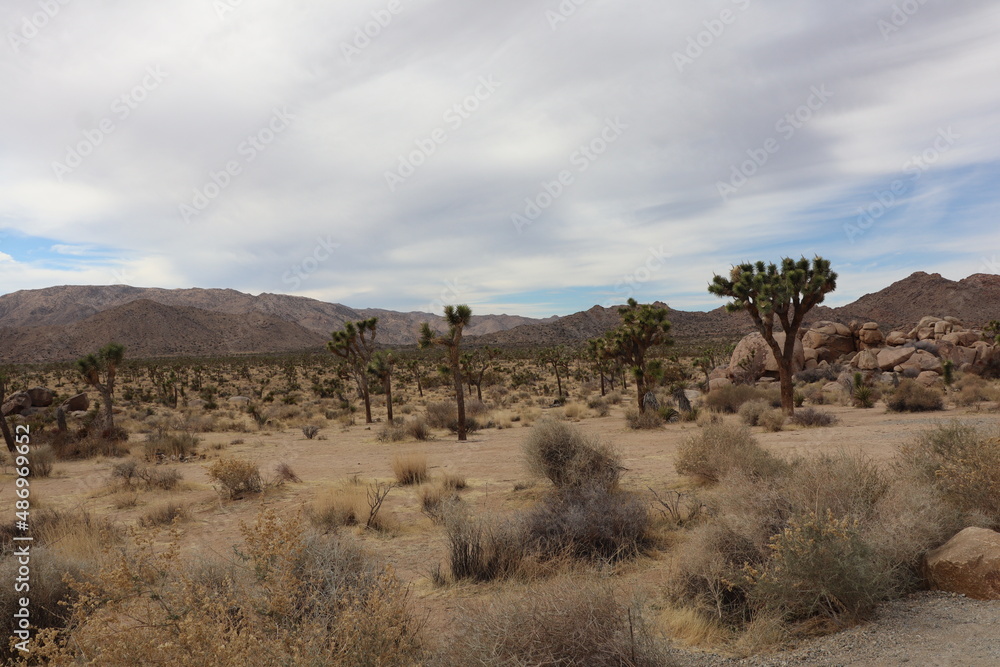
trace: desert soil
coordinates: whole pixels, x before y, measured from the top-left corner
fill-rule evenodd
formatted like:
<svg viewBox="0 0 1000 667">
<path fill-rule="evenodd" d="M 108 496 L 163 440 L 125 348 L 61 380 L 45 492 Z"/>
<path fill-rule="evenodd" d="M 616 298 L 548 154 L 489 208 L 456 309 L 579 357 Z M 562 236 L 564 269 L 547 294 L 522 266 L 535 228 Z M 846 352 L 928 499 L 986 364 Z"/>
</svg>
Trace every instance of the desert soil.
<svg viewBox="0 0 1000 667">
<path fill-rule="evenodd" d="M 324 428 L 320 439 L 308 440 L 298 431 L 204 434 L 201 449 L 210 460 L 222 454 L 249 457 L 268 475 L 280 461 L 289 464 L 304 482 L 285 485 L 259 499 L 224 501 L 213 488 L 202 461 L 170 465 L 182 471 L 185 487 L 172 493 L 142 494 L 136 507 L 117 510 L 106 486 L 113 459 L 57 463 L 53 477 L 33 481 L 34 507 L 82 508 L 130 524 L 167 497 L 189 504 L 192 517 L 182 526 L 184 548 L 189 552 L 231 558 L 231 545 L 240 544 L 239 521 L 252 521 L 262 504 L 293 516 L 321 490 L 356 475 L 365 480 L 392 480 L 391 459 L 396 452 L 425 452 L 434 475 L 449 471 L 466 477 L 470 488 L 461 495 L 475 513 L 512 511 L 528 505 L 545 490 L 543 482 L 532 482 L 522 463 L 521 444 L 527 431 L 516 423 L 512 429 L 478 431 L 464 444 L 443 433 L 430 442 L 380 443 L 375 437 L 380 425 Z M 745 664 L 750 665 L 814 664 L 819 665 L 1000 665 L 1000 602 L 982 602 L 942 593 L 922 593 L 885 605 L 875 621 L 833 635 L 806 641 L 788 651 L 741 660 L 691 651 L 676 651 L 677 662 L 683 665 Z M 384 510 L 397 526 L 386 534 L 357 532 L 362 541 L 410 585 L 414 606 L 429 628 L 443 628 L 464 603 L 490 593 L 493 586 L 460 585 L 438 588 L 431 583 L 430 572 L 446 558 L 444 531 L 420 512 L 415 487 L 399 487 L 390 493 Z M 777 453 L 809 456 L 824 452 L 859 451 L 881 462 L 893 458 L 900 446 L 931 425 L 954 418 L 995 426 L 997 414 L 954 409 L 934 414 L 887 414 L 882 407 L 870 410 L 824 406 L 842 420 L 833 427 L 755 434 L 762 444 Z M 678 445 L 699 428 L 693 424 L 672 424 L 658 431 L 630 431 L 618 406 L 608 417 L 583 419 L 578 426 L 609 441 L 621 451 L 626 469 L 623 486 L 646 492 L 682 486 L 672 464 Z M 663 575 L 664 559 L 647 559 L 620 575 L 656 597 L 657 582 Z M 0 475 L 0 508 L 14 506 L 11 468 Z"/>
</svg>

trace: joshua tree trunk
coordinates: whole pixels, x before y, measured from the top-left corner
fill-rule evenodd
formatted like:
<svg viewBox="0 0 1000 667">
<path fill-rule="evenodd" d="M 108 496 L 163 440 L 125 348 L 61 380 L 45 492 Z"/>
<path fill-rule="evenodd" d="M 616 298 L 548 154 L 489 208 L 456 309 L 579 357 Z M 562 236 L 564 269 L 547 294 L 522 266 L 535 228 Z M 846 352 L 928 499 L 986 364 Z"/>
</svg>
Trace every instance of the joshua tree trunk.
<svg viewBox="0 0 1000 667">
<path fill-rule="evenodd" d="M 461 374 L 459 351 L 457 345 L 449 348 L 455 388 L 458 414 L 458 441 L 467 441 L 466 417 L 465 412 L 463 384 Z"/>
<path fill-rule="evenodd" d="M 391 379 L 390 375 L 386 374 L 383 385 L 386 398 L 387 408 L 387 418 L 390 425 L 393 421 L 393 409 L 392 402 Z"/>
</svg>

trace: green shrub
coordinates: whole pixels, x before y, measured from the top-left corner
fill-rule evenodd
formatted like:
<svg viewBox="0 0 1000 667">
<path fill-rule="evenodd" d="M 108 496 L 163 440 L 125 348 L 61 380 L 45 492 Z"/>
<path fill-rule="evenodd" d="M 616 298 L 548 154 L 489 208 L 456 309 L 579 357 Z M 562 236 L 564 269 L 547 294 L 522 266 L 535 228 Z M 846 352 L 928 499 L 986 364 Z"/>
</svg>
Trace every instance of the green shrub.
<svg viewBox="0 0 1000 667">
<path fill-rule="evenodd" d="M 915 412 L 943 410 L 943 398 L 942 394 L 930 388 L 924 386 L 913 380 L 903 379 L 887 401 L 887 407 L 890 412 Z"/>
</svg>

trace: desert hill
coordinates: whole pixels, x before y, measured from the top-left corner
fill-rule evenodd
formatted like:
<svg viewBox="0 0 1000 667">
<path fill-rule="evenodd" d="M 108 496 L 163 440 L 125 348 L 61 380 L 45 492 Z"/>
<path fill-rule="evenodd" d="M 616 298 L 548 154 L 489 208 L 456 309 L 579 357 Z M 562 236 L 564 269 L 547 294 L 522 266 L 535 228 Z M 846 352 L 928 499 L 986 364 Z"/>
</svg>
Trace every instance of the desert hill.
<svg viewBox="0 0 1000 667">
<path fill-rule="evenodd" d="M 183 306 L 172 306 L 142 299 L 108 309 L 76 322 L 51 326 L 0 328 L 0 362 L 44 362 L 79 358 L 113 340 L 125 345 L 130 357 L 138 358 L 287 352 L 323 348 L 326 338 L 297 324 L 263 313 L 230 314 Z"/>
<path fill-rule="evenodd" d="M 132 357 L 220 355 L 250 353 L 273 353 L 322 348 L 332 330 L 341 328 L 345 321 L 379 317 L 379 342 L 386 345 L 413 345 L 421 322 L 428 321 L 439 331 L 446 329 L 439 315 L 419 312 L 402 313 L 380 309 L 358 309 L 302 297 L 266 293 L 256 296 L 229 289 L 170 289 L 112 286 L 66 286 L 22 291 L 0 296 L 0 362 L 29 362 L 74 359 L 114 339 L 128 345 Z M 819 306 L 810 313 L 808 321 L 876 321 L 883 330 L 910 330 L 924 315 L 955 316 L 973 328 L 1000 317 L 1000 276 L 979 273 L 955 282 L 938 275 L 919 272 L 843 307 Z M 576 345 L 606 332 L 620 321 L 616 308 L 595 307 L 569 316 L 538 319 L 505 315 L 475 315 L 466 332 L 468 345 L 522 346 Z M 746 314 L 729 314 L 722 307 L 706 312 L 669 311 L 673 337 L 680 343 L 735 339 L 753 330 Z"/>
</svg>

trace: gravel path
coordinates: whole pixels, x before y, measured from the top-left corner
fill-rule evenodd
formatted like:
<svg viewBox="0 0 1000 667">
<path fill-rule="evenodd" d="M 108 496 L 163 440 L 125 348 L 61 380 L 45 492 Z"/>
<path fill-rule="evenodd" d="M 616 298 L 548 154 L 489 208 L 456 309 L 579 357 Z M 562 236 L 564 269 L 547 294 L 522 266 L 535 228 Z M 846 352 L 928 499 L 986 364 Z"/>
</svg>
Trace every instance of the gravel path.
<svg viewBox="0 0 1000 667">
<path fill-rule="evenodd" d="M 704 654 L 676 653 L 677 664 L 683 667 L 706 667 L 718 665 L 746 665 L 756 667 L 768 667 L 790 665 L 847 666 L 872 666 L 911 665 L 923 667 L 942 666 L 1000 666 L 1000 601 L 980 601 L 953 594 L 938 592 L 921 592 L 900 600 L 883 605 L 876 620 L 833 635 L 805 641 L 794 649 L 767 655 L 760 655 L 740 660 Z"/>
</svg>

